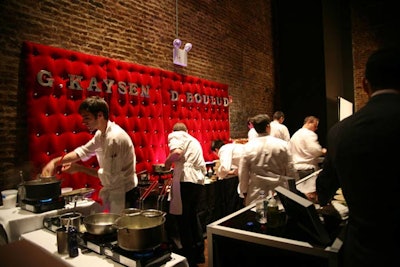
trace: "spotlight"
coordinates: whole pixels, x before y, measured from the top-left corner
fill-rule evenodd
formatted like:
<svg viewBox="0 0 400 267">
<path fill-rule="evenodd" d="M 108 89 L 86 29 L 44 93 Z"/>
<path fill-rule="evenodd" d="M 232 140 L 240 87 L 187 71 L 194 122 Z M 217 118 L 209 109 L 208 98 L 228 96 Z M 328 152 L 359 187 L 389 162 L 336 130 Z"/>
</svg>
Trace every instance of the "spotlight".
<svg viewBox="0 0 400 267">
<path fill-rule="evenodd" d="M 192 48 L 192 44 L 190 43 L 186 43 L 184 47 L 184 51 L 189 52 Z"/>
<path fill-rule="evenodd" d="M 176 48 L 180 48 L 180 47 L 182 43 L 180 39 L 175 39 L 173 42 L 173 46 Z"/>
</svg>

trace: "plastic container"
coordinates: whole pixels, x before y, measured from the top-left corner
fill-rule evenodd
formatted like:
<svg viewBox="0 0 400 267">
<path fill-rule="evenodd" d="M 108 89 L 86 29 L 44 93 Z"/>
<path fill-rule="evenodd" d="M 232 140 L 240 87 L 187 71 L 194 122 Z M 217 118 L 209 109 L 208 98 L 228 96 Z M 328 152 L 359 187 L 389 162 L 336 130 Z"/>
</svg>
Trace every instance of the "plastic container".
<svg viewBox="0 0 400 267">
<path fill-rule="evenodd" d="M 7 190 L 1 191 L 1 192 L 3 207 L 6 209 L 8 209 L 16 207 L 18 190 L 14 189 L 9 189 L 11 190 Z"/>
</svg>

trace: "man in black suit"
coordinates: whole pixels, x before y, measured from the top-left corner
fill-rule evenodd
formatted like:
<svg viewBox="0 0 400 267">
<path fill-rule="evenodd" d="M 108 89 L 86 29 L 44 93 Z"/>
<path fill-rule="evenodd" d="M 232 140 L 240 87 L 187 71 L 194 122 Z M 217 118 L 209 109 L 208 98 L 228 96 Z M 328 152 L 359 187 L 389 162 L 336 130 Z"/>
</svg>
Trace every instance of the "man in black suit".
<svg viewBox="0 0 400 267">
<path fill-rule="evenodd" d="M 338 188 L 341 188 L 349 209 L 349 218 L 346 233 L 343 244 L 343 266 L 400 266 L 400 249 L 400 157 L 400 47 L 378 50 L 370 56 L 366 65 L 363 87 L 370 98 L 367 104 L 356 113 L 333 126 L 328 133 L 327 155 L 324 162 L 322 171 L 316 181 L 318 200 L 321 205 L 326 205 L 331 200 Z"/>
</svg>

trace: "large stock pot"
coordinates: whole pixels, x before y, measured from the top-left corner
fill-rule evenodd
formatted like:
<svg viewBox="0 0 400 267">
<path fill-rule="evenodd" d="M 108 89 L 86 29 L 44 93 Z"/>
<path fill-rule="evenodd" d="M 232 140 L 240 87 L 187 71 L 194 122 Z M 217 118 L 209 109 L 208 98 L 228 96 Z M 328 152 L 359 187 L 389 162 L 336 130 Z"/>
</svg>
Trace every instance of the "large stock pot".
<svg viewBox="0 0 400 267">
<path fill-rule="evenodd" d="M 145 210 L 141 212 L 128 215 L 124 215 L 117 219 L 115 223 L 115 226 L 117 230 L 118 246 L 129 251 L 142 251 L 156 248 L 161 244 L 164 236 L 165 213 L 157 210 Z"/>
</svg>

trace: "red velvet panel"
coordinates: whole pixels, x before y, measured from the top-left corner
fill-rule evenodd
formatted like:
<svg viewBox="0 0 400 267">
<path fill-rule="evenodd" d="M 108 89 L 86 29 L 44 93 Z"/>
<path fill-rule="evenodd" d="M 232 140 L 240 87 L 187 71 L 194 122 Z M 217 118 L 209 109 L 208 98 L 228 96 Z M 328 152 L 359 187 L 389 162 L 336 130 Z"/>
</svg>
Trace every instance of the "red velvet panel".
<svg viewBox="0 0 400 267">
<path fill-rule="evenodd" d="M 29 157 L 35 167 L 35 173 L 31 174 L 33 178 L 50 159 L 71 151 L 78 146 L 85 144 L 92 136 L 82 124 L 80 116 L 77 111 L 82 99 L 92 95 L 99 95 L 108 102 L 110 109 L 110 120 L 114 121 L 127 131 L 133 141 L 137 158 L 137 172 L 145 170 L 151 173 L 153 164 L 164 162 L 168 152 L 167 137 L 176 121 L 181 121 L 187 124 L 190 133 L 198 139 L 202 145 L 206 161 L 216 159 L 210 150 L 211 141 L 217 138 L 229 141 L 229 127 L 228 86 L 223 84 L 140 65 L 29 42 L 25 42 L 23 51 L 24 65 L 24 78 L 27 97 Z M 69 186 L 76 188 L 87 186 L 98 189 L 102 187 L 97 178 L 79 174 L 59 174 L 63 181 L 62 186 Z M 96 159 L 92 157 L 90 161 L 82 163 L 97 168 Z"/>
</svg>

